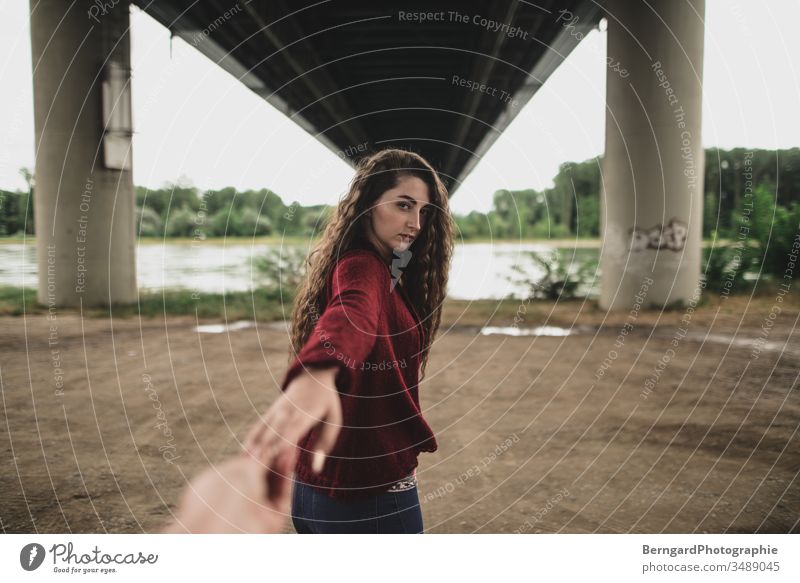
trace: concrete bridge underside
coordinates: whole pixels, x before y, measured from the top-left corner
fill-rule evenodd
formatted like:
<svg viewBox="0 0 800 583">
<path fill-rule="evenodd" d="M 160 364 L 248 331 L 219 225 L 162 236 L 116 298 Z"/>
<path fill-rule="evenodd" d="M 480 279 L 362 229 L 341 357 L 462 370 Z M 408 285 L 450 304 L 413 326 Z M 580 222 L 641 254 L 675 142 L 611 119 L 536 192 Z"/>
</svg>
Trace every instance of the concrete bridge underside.
<svg viewBox="0 0 800 583">
<path fill-rule="evenodd" d="M 699 282 L 702 176 L 701 106 L 704 0 L 677 3 L 664 0 L 645 3 L 610 0 L 604 4 L 590 1 L 424 2 L 380 3 L 344 0 L 326 3 L 255 0 L 249 3 L 138 0 L 134 3 L 275 106 L 345 160 L 389 145 L 413 149 L 429 158 L 453 192 L 525 104 L 577 44 L 605 16 L 608 21 L 608 57 L 617 63 L 607 68 L 606 150 L 603 167 L 602 305 L 621 309 L 636 303 L 646 285 L 644 305 L 663 305 L 692 298 Z M 36 150 L 35 190 L 39 302 L 62 306 L 93 306 L 136 301 L 135 208 L 131 163 L 129 2 L 69 2 L 65 0 L 31 0 L 31 12 Z"/>
</svg>

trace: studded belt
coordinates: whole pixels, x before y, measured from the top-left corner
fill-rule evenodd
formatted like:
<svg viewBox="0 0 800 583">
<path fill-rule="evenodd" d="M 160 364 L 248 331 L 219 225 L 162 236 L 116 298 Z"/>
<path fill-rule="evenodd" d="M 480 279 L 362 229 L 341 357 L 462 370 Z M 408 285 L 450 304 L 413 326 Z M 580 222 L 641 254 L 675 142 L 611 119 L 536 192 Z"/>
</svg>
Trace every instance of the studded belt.
<svg viewBox="0 0 800 583">
<path fill-rule="evenodd" d="M 392 485 L 388 490 L 388 492 L 395 492 L 408 490 L 413 488 L 417 486 L 416 469 L 414 469 L 411 474 L 404 478 L 392 484 Z"/>
</svg>

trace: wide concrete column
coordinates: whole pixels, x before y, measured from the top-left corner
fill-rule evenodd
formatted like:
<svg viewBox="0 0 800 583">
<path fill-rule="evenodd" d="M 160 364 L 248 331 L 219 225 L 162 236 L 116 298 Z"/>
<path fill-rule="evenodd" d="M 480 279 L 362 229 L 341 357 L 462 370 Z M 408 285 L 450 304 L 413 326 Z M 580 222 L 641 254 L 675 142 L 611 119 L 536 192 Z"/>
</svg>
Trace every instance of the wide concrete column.
<svg viewBox="0 0 800 583">
<path fill-rule="evenodd" d="M 648 3 L 628 0 L 609 0 L 606 4 L 608 24 L 608 58 L 619 65 L 607 67 L 606 143 L 603 164 L 601 282 L 601 306 L 610 309 L 629 309 L 635 304 L 660 307 L 696 297 L 700 280 L 704 156 L 701 133 L 705 0 L 652 0 Z"/>
<path fill-rule="evenodd" d="M 131 168 L 130 133 L 130 69 L 129 2 L 125 0 L 104 4 L 66 0 L 30 0 L 36 157 L 35 166 L 35 222 L 38 270 L 38 299 L 40 303 L 58 306 L 93 306 L 136 301 L 135 244 L 135 202 Z"/>
</svg>

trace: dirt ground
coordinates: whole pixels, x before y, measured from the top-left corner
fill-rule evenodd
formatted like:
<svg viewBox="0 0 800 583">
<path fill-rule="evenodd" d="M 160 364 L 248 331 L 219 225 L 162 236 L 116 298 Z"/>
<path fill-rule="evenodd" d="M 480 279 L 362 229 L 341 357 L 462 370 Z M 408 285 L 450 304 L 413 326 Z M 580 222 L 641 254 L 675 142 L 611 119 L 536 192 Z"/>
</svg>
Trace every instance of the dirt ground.
<svg viewBox="0 0 800 583">
<path fill-rule="evenodd" d="M 774 297 L 751 301 L 746 297 L 714 301 L 693 311 L 643 312 L 633 319 L 625 312 L 608 316 L 591 304 L 538 302 L 528 307 L 519 326 L 579 326 L 577 334 L 559 337 L 477 334 L 480 325 L 509 326 L 508 310 L 489 319 L 458 304 L 449 304 L 421 391 L 425 416 L 438 436 L 439 451 L 420 455 L 419 489 L 427 532 L 705 533 L 800 532 L 800 419 L 798 303 L 784 302 L 776 314 Z M 59 312 L 54 323 L 45 316 L 0 318 L 0 380 L 2 384 L 0 522 L 4 532 L 155 532 L 166 522 L 188 477 L 238 451 L 237 441 L 275 397 L 287 363 L 287 338 L 279 322 L 214 335 L 193 332 L 196 321 L 188 316 L 151 319 L 83 318 L 73 312 Z M 678 326 L 687 315 L 691 320 L 684 337 Z"/>
</svg>

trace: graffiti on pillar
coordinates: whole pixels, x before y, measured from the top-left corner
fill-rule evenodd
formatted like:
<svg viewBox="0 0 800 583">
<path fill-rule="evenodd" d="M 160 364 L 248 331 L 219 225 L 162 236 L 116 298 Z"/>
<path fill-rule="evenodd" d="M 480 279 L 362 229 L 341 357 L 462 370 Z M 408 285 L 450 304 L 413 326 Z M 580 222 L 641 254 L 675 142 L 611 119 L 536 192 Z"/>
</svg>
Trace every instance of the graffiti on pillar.
<svg viewBox="0 0 800 583">
<path fill-rule="evenodd" d="M 636 251 L 643 251 L 649 249 L 666 249 L 678 252 L 683 249 L 688 235 L 688 229 L 687 224 L 681 221 L 676 218 L 672 218 L 668 223 L 656 225 L 650 228 L 642 228 L 635 226 L 629 230 L 632 235 L 631 244 L 631 250 Z"/>
</svg>

